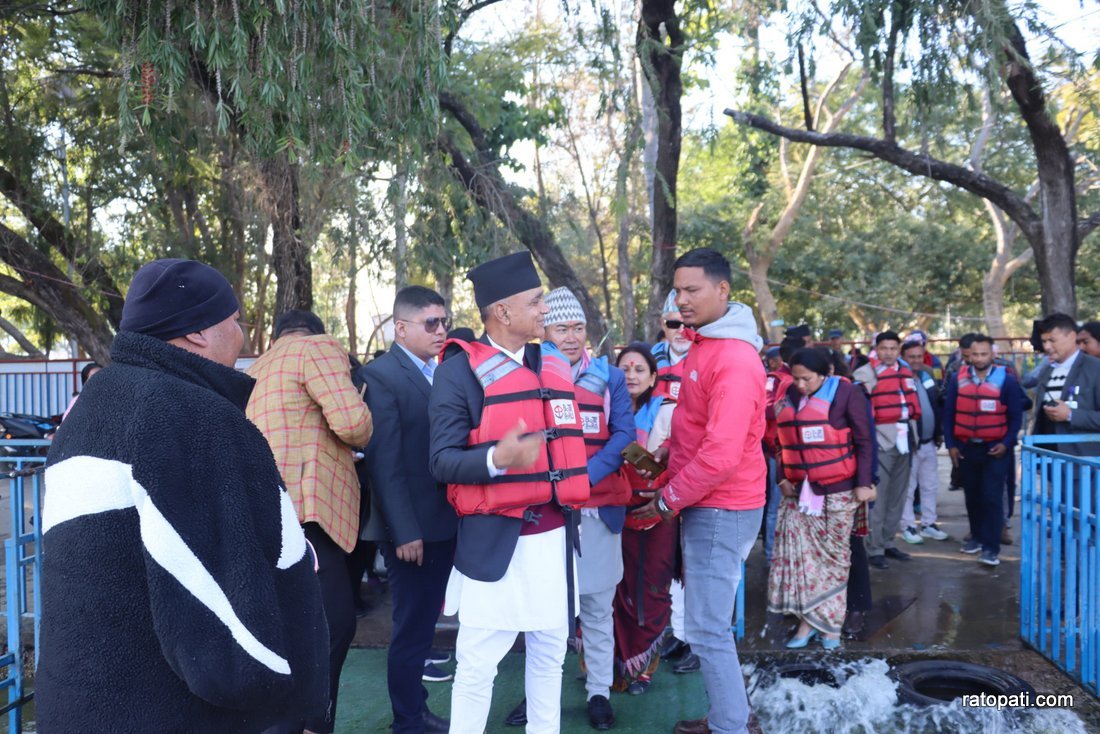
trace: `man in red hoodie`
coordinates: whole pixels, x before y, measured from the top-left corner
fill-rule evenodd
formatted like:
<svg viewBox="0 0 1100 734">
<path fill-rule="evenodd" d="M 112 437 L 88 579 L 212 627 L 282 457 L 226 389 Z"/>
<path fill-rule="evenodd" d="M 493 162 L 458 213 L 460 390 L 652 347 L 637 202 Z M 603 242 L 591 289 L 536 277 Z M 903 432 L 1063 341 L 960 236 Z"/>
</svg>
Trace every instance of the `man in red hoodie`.
<svg viewBox="0 0 1100 734">
<path fill-rule="evenodd" d="M 682 320 L 692 329 L 693 346 L 686 357 L 680 399 L 673 417 L 666 483 L 650 503 L 634 512 L 642 517 L 661 515 L 666 521 L 681 513 L 687 641 L 700 658 L 710 705 L 706 718 L 676 723 L 674 734 L 739 734 L 747 730 L 749 711 L 744 682 L 730 625 L 743 561 L 758 536 L 765 502 L 766 466 L 761 446 L 765 430 L 766 378 L 759 356 L 762 344 L 751 308 L 729 300 L 731 273 L 728 261 L 714 249 L 702 248 L 685 253 L 675 261 L 674 284 Z"/>
</svg>

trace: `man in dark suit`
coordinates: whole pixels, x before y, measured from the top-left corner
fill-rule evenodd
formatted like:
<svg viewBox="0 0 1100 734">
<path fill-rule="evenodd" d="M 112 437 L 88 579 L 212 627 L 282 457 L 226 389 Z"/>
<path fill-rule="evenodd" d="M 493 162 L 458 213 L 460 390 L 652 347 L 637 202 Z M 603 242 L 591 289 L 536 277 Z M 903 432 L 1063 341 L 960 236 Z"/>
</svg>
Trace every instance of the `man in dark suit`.
<svg viewBox="0 0 1100 734">
<path fill-rule="evenodd" d="M 469 273 L 486 332 L 467 349 L 448 349 L 436 374 L 430 402 L 432 475 L 448 483 L 451 502 L 461 508 L 455 562 L 446 593 L 446 613 L 459 613 L 456 675 L 452 693 L 451 734 L 481 734 L 485 729 L 497 666 L 522 631 L 526 642 L 527 731 L 533 734 L 556 734 L 560 729 L 562 671 L 569 626 L 569 595 L 576 588 L 567 582 L 567 562 L 574 556 L 568 542 L 575 530 L 575 519 L 554 501 L 523 507 L 500 507 L 496 499 L 571 495 L 578 480 L 587 496 L 586 458 L 582 439 L 572 446 L 564 433 L 581 434 L 566 358 L 552 345 L 546 346 L 547 357 L 531 341 L 542 337 L 546 307 L 541 283 L 528 252 L 521 252 L 484 263 Z M 572 416 L 576 429 L 559 433 L 557 426 L 549 426 L 542 401 L 551 403 L 555 416 Z M 535 377 L 544 389 L 496 395 L 517 379 L 531 385 Z M 560 446 L 565 460 L 552 466 L 553 471 L 532 473 L 531 466 L 547 466 L 547 454 Z M 558 361 L 564 374 L 556 382 L 550 373 Z"/>
<path fill-rule="evenodd" d="M 429 448 L 429 398 L 437 360 L 449 327 L 444 301 L 438 293 L 422 286 L 408 286 L 397 293 L 393 309 L 395 341 L 393 348 L 361 369 L 360 373 L 367 386 L 366 398 L 375 420 L 375 433 L 365 452 L 370 479 L 372 514 L 363 537 L 378 541 L 388 570 L 393 606 L 393 628 L 387 661 L 387 678 L 394 719 L 393 731 L 398 734 L 426 734 L 448 731 L 449 722 L 429 712 L 426 703 L 427 693 L 421 681 L 453 562 L 457 518 L 446 498 L 446 487 L 436 482 L 428 470 Z"/>
<path fill-rule="evenodd" d="M 1039 371 L 1037 389 L 1032 416 L 1032 433 L 1043 435 L 1055 434 L 1060 435 L 1100 432 L 1100 360 L 1080 351 L 1077 345 L 1077 322 L 1066 314 L 1054 313 L 1040 321 L 1037 329 L 1050 362 Z M 1058 450 L 1074 456 L 1100 456 L 1100 443 L 1065 443 L 1057 445 Z"/>
</svg>

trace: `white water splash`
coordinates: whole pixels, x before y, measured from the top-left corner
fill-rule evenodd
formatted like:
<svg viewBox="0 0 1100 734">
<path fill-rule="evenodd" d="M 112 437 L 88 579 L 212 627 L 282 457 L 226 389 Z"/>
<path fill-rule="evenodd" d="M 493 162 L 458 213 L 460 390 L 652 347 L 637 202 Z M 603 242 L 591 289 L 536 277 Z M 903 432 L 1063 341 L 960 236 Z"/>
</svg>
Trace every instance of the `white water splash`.
<svg viewBox="0 0 1100 734">
<path fill-rule="evenodd" d="M 764 732 L 827 732 L 831 734 L 882 734 L 899 733 L 974 734 L 1086 734 L 1084 723 L 1071 711 L 1064 709 L 1019 709 L 1007 710 L 964 708 L 959 701 L 932 706 L 898 705 L 896 695 L 897 683 L 888 677 L 889 666 L 883 660 L 867 659 L 859 662 L 839 662 L 829 667 L 839 686 L 808 685 L 795 678 L 778 678 L 770 674 L 767 666 L 745 666 L 745 672 L 750 675 L 749 690 L 751 703 Z"/>
</svg>

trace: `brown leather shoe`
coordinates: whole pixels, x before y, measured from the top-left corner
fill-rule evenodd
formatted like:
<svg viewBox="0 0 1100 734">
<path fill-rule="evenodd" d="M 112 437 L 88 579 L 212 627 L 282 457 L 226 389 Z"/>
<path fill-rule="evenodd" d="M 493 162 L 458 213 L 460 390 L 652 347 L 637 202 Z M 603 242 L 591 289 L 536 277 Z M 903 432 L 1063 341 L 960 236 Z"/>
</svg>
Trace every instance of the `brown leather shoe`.
<svg viewBox="0 0 1100 734">
<path fill-rule="evenodd" d="M 675 726 L 673 730 L 673 734 L 711 734 L 711 730 L 708 724 L 707 718 L 705 717 L 695 720 L 687 720 L 679 721 Z"/>
</svg>

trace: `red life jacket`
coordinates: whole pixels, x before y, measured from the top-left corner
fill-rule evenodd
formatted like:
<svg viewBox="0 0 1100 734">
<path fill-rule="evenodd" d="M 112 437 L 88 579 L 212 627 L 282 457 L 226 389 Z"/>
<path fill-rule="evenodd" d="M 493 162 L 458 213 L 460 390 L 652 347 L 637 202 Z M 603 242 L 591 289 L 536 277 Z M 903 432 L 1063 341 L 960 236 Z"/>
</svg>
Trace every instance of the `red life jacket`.
<svg viewBox="0 0 1100 734">
<path fill-rule="evenodd" d="M 647 404 L 635 412 L 636 442 L 645 448 L 648 444 L 649 434 L 661 406 L 668 398 L 654 395 Z M 623 467 L 632 495 L 628 503 L 629 507 L 637 507 L 648 503 L 652 499 L 635 494 L 636 491 L 653 491 L 659 486 L 663 477 L 658 479 L 656 488 L 652 482 L 641 477 L 633 465 L 624 462 Z M 656 521 L 638 521 L 627 511 L 624 528 L 635 530 L 644 530 L 656 525 Z"/>
<path fill-rule="evenodd" d="M 792 377 L 789 373 L 781 372 L 768 372 L 766 380 L 766 427 L 763 441 L 766 449 L 773 456 L 778 450 L 778 434 L 776 416 L 776 407 L 778 402 L 786 393 L 793 381 Z"/>
<path fill-rule="evenodd" d="M 998 442 L 1004 439 L 1008 432 L 1007 410 L 1000 398 L 1006 375 L 1005 367 L 996 365 L 992 366 L 986 379 L 979 383 L 974 379 L 972 366 L 966 365 L 961 368 L 957 376 L 958 393 L 955 409 L 955 421 L 954 436 L 961 441 L 979 440 L 989 442 Z"/>
<path fill-rule="evenodd" d="M 812 484 L 829 485 L 850 479 L 856 475 L 857 462 L 850 428 L 836 429 L 829 423 L 829 411 L 842 378 L 827 377 L 817 392 L 807 398 L 805 406 L 798 411 L 784 392 L 776 408 L 778 432 L 784 476 L 796 486 L 807 478 Z"/>
<path fill-rule="evenodd" d="M 610 437 L 608 418 L 605 412 L 605 398 L 610 370 L 607 357 L 601 357 L 591 361 L 589 367 L 577 379 L 574 388 L 580 414 L 587 458 L 591 458 L 606 444 Z M 632 492 L 628 481 L 621 467 L 591 487 L 590 497 L 585 507 L 625 505 L 632 499 Z"/>
<path fill-rule="evenodd" d="M 468 353 L 471 368 L 485 391 L 481 423 L 470 432 L 467 447 L 495 444 L 522 419 L 530 431 L 542 431 L 547 439 L 535 463 L 527 467 L 513 469 L 483 485 L 448 484 L 448 499 L 459 516 L 474 514 L 495 514 L 521 518 L 528 507 L 544 504 L 553 499 L 563 506 L 580 506 L 590 497 L 582 429 L 568 359 L 549 342 L 542 345 L 541 366 L 538 375 L 492 346 L 483 343 L 449 340 L 444 346 L 444 352 L 452 343 Z"/>
<path fill-rule="evenodd" d="M 657 397 L 668 398 L 672 400 L 678 400 L 682 380 L 684 360 L 682 357 L 674 366 L 671 361 L 671 350 L 667 342 L 660 342 L 652 347 L 651 351 L 658 364 L 658 373 L 653 395 Z"/>
<path fill-rule="evenodd" d="M 878 379 L 870 396 L 875 423 L 880 425 L 900 423 L 902 419 L 903 409 L 910 407 L 908 419 L 916 418 L 912 405 L 917 401 L 914 383 L 914 377 L 910 369 L 899 362 L 891 369 L 874 359 L 871 364 Z"/>
</svg>

